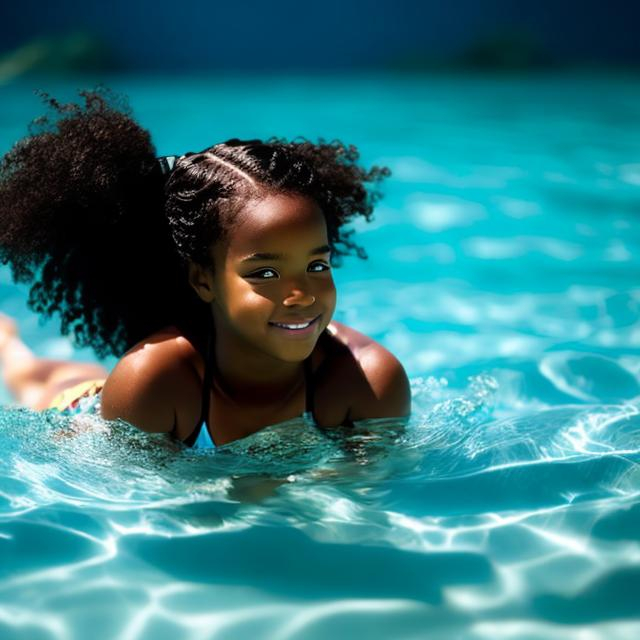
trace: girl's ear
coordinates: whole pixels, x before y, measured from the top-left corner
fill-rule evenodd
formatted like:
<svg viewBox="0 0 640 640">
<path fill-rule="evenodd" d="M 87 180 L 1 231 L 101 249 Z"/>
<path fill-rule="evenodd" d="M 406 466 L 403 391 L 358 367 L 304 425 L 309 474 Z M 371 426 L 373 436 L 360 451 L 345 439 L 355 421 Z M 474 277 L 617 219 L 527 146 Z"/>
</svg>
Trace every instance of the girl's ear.
<svg viewBox="0 0 640 640">
<path fill-rule="evenodd" d="M 188 279 L 190 284 L 202 301 L 209 303 L 215 299 L 214 288 L 214 276 L 211 267 L 205 267 L 194 262 L 189 262 L 188 269 Z"/>
</svg>

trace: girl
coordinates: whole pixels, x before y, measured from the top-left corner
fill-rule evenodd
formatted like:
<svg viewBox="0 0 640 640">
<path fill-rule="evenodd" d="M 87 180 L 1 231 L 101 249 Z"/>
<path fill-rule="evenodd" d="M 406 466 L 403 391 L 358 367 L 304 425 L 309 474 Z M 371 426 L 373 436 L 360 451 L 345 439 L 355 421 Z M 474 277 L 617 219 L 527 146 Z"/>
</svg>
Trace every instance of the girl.
<svg viewBox="0 0 640 640">
<path fill-rule="evenodd" d="M 9 318 L 0 319 L 0 351 L 6 384 L 22 402 L 35 409 L 98 410 L 104 419 L 122 419 L 147 432 L 164 432 L 190 446 L 214 448 L 305 413 L 322 429 L 370 418 L 407 416 L 411 409 L 407 376 L 396 358 L 373 340 L 332 320 L 337 297 L 330 269 L 340 256 L 354 251 L 365 257 L 342 226 L 359 215 L 369 220 L 380 193 L 364 184 L 375 185 L 390 172 L 385 168 L 363 169 L 357 165 L 358 151 L 339 142 L 229 140 L 196 153 L 157 159 L 149 134 L 105 91 L 83 92 L 84 105 L 64 104 L 46 98 L 55 115 L 37 120 L 29 136 L 18 142 L 4 158 L 0 170 L 0 261 L 10 264 L 15 280 L 30 283 L 29 305 L 37 314 L 60 314 L 62 334 L 73 333 L 78 346 L 91 346 L 99 357 L 114 354 L 121 358 L 111 373 L 96 365 L 36 359 L 24 345 Z"/>
</svg>

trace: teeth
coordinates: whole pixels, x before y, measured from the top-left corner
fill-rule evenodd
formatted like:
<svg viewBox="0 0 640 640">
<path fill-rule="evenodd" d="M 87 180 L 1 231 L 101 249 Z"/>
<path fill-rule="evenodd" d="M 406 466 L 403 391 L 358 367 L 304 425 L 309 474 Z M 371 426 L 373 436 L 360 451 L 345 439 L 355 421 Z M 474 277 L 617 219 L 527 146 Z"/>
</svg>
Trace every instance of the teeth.
<svg viewBox="0 0 640 640">
<path fill-rule="evenodd" d="M 277 326 L 289 329 L 302 329 L 307 327 L 312 323 L 310 322 L 306 322 L 308 323 L 300 324 L 281 324 L 277 323 L 276 322 Z"/>
<path fill-rule="evenodd" d="M 276 326 L 282 328 L 294 330 L 298 330 L 306 328 L 312 324 L 313 320 L 305 323 L 295 324 L 294 324 L 272 323 Z"/>
</svg>

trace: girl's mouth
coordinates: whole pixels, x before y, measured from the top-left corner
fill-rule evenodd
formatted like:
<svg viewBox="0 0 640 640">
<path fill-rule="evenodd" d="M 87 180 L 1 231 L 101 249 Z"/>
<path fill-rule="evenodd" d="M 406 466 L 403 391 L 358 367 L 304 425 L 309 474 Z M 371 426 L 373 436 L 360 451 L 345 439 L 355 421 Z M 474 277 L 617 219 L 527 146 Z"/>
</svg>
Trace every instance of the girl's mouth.
<svg viewBox="0 0 640 640">
<path fill-rule="evenodd" d="M 313 332 L 317 323 L 321 316 L 321 315 L 315 316 L 317 317 L 306 319 L 301 319 L 295 322 L 269 322 L 269 325 L 285 332 L 290 335 L 306 335 Z"/>
</svg>

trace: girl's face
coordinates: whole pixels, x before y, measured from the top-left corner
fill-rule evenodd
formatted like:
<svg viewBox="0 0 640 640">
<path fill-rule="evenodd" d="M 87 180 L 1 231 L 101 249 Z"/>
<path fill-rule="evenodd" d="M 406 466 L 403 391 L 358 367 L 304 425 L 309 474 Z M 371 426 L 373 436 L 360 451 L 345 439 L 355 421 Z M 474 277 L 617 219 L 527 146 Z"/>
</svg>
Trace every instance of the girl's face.
<svg viewBox="0 0 640 640">
<path fill-rule="evenodd" d="M 332 276 L 326 224 L 322 211 L 314 200 L 300 195 L 270 195 L 248 204 L 240 214 L 236 225 L 230 231 L 226 240 L 213 247 L 214 269 L 212 288 L 212 304 L 218 339 L 245 352 L 263 353 L 281 361 L 300 362 L 310 355 L 318 338 L 328 325 L 335 310 L 336 292 Z"/>
</svg>

